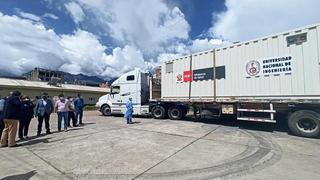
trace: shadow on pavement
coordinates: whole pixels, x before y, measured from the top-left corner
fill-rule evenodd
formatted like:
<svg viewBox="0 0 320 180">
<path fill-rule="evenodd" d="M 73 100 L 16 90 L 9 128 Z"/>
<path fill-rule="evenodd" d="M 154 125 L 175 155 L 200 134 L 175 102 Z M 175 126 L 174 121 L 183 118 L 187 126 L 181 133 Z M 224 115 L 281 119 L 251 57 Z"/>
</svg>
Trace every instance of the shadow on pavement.
<svg viewBox="0 0 320 180">
<path fill-rule="evenodd" d="M 254 130 L 258 131 L 273 132 L 285 132 L 289 134 L 290 134 L 287 123 L 287 118 L 280 114 L 275 115 L 275 117 L 277 121 L 277 123 L 268 123 L 260 122 L 242 121 L 236 120 L 235 116 L 223 117 L 219 119 L 218 119 L 207 116 L 205 117 L 207 118 L 196 118 L 192 116 L 186 116 L 182 121 L 203 122 L 201 123 L 221 125 L 232 127 L 237 127 L 241 129 Z M 149 116 L 134 115 L 133 118 L 137 118 L 148 119 L 153 118 Z M 118 117 L 123 117 L 123 115 L 113 115 L 111 116 Z M 161 121 L 161 119 L 158 120 Z M 102 116 L 104 115 L 99 115 Z M 153 119 L 156 120 L 158 119 Z"/>
<path fill-rule="evenodd" d="M 202 118 L 195 118 L 191 116 L 189 116 L 185 118 L 185 121 L 200 122 L 208 124 L 213 124 L 226 126 L 233 127 L 237 127 L 241 129 L 254 130 L 259 131 L 272 132 L 276 131 L 281 132 L 289 132 L 289 130 L 286 122 L 286 118 L 282 116 L 276 116 L 275 119 L 278 119 L 277 123 L 268 123 L 260 122 L 242 121 L 236 120 L 235 116 L 223 117 L 219 119 L 211 118 L 200 119 Z"/>
<path fill-rule="evenodd" d="M 27 140 L 20 144 L 23 146 L 26 146 L 33 145 L 41 143 L 49 143 L 49 139 L 52 139 L 50 138 L 45 138 L 41 139 L 29 140 Z"/>
<path fill-rule="evenodd" d="M 80 127 L 83 126 L 95 124 L 97 123 L 89 122 L 88 123 L 84 123 L 81 125 L 80 126 Z M 79 125 L 78 126 L 79 128 Z"/>
<path fill-rule="evenodd" d="M 142 122 L 138 121 L 132 121 L 131 125 L 132 124 L 140 124 Z"/>
<path fill-rule="evenodd" d="M 38 173 L 34 170 L 29 172 L 28 173 L 15 175 L 9 176 L 2 178 L 0 179 L 3 180 L 27 180 L 34 176 L 34 175 Z"/>
</svg>

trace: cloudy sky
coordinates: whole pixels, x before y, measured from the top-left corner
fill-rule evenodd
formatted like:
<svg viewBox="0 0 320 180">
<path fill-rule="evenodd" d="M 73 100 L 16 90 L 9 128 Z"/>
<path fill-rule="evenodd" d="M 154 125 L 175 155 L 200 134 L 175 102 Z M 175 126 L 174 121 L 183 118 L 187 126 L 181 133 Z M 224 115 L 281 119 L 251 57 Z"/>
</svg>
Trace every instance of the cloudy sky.
<svg viewBox="0 0 320 180">
<path fill-rule="evenodd" d="M 40 0 L 36 1 L 6 0 L 0 0 L 0 75 L 19 75 L 36 67 L 41 67 L 64 71 L 76 74 L 81 73 L 88 75 L 96 75 L 104 78 L 115 77 L 134 68 L 149 69 L 157 66 L 160 62 L 172 57 L 210 49 L 230 42 L 246 40 L 314 23 L 320 23 L 320 14 L 318 10 L 320 0 L 199 0 Z"/>
</svg>

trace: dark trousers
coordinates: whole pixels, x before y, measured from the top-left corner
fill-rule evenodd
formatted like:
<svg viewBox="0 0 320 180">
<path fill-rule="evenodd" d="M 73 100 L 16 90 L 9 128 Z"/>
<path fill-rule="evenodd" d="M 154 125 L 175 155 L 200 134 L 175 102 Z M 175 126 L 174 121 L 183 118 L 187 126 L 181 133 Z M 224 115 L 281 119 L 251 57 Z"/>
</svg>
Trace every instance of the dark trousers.
<svg viewBox="0 0 320 180">
<path fill-rule="evenodd" d="M 77 125 L 77 120 L 76 119 L 75 112 L 71 111 L 68 111 L 68 126 L 71 126 L 70 121 L 72 118 L 72 125 L 75 126 Z"/>
<path fill-rule="evenodd" d="M 44 116 L 40 116 L 39 114 L 38 119 L 38 132 L 36 133 L 41 134 L 42 129 L 43 119 L 45 122 L 45 126 L 47 134 L 49 131 L 50 133 L 50 123 L 49 125 L 50 115 L 46 113 L 45 112 Z"/>
<path fill-rule="evenodd" d="M 79 109 L 77 110 L 76 111 L 76 118 L 80 125 L 81 124 L 82 124 L 83 110 L 81 109 L 82 110 Z"/>
<path fill-rule="evenodd" d="M 28 132 L 30 121 L 31 123 L 31 118 L 27 118 L 29 119 L 20 119 L 19 122 L 19 130 L 18 134 L 19 138 L 23 138 L 23 136 L 28 136 Z"/>
</svg>

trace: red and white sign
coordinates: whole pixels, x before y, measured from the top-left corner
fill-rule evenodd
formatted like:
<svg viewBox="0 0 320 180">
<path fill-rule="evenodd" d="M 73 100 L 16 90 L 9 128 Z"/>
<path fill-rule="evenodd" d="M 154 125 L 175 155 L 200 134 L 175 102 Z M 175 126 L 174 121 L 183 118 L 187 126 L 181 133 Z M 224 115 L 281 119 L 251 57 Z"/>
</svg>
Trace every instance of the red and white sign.
<svg viewBox="0 0 320 180">
<path fill-rule="evenodd" d="M 192 71 L 184 71 L 183 74 L 183 82 L 191 82 L 192 80 Z"/>
</svg>

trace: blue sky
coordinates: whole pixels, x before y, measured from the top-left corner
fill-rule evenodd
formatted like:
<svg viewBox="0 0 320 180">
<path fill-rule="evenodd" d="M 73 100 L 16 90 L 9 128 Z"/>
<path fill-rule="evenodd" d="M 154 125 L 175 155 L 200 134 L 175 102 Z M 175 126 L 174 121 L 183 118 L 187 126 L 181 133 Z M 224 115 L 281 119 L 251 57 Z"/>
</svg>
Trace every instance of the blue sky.
<svg viewBox="0 0 320 180">
<path fill-rule="evenodd" d="M 320 5 L 320 1 L 314 0 L 240 0 L 212 0 L 101 0 L 41 0 L 37 1 L 1 0 L 0 4 L 0 33 L 3 38 L 0 39 L 0 75 L 18 75 L 32 69 L 36 66 L 70 72 L 75 74 L 82 73 L 89 75 L 97 75 L 104 78 L 114 77 L 135 68 L 148 69 L 153 68 L 163 61 L 177 56 L 210 49 L 235 41 L 247 40 L 305 25 L 320 22 L 320 14 L 317 9 Z"/>
</svg>

